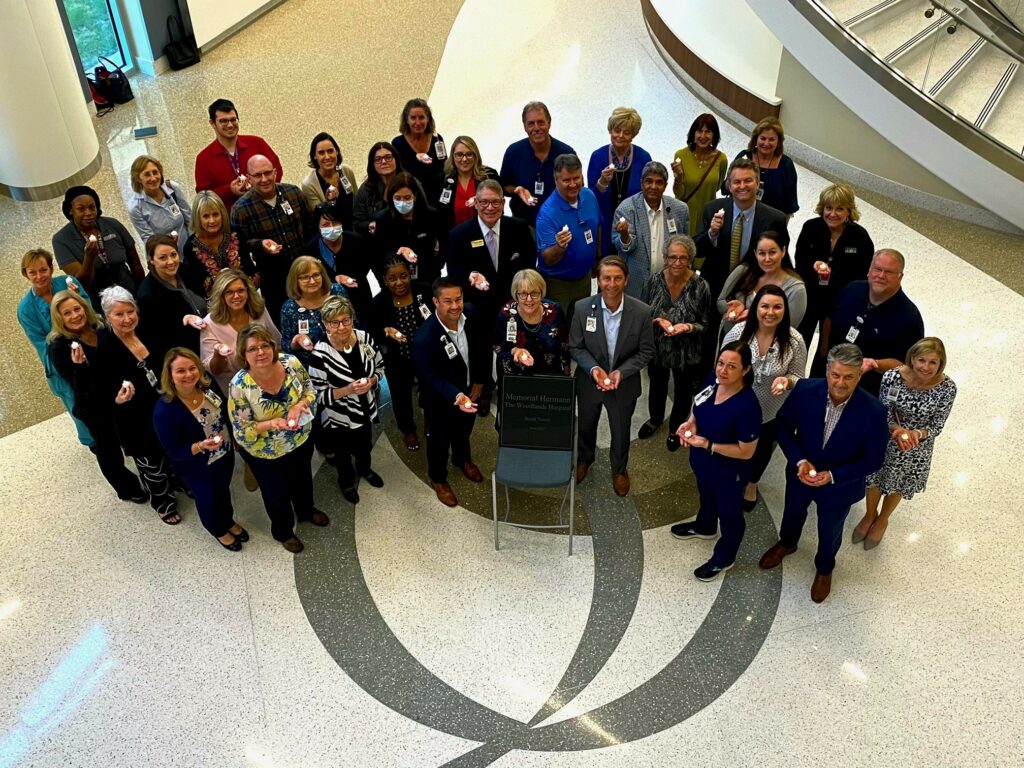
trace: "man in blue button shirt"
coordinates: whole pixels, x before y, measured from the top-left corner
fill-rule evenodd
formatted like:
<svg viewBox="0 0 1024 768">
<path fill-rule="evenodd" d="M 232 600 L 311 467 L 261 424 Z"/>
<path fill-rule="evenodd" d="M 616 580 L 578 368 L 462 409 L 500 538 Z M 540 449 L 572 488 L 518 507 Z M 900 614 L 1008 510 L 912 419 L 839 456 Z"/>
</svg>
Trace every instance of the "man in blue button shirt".
<svg viewBox="0 0 1024 768">
<path fill-rule="evenodd" d="M 556 157 L 554 174 L 556 193 L 543 204 L 537 218 L 536 227 L 538 254 L 538 271 L 545 277 L 548 298 L 559 302 L 566 314 L 567 322 L 571 324 L 575 303 L 590 295 L 592 273 L 600 253 L 600 213 L 598 201 L 593 192 L 583 186 L 584 180 L 581 161 L 573 153 Z"/>
<path fill-rule="evenodd" d="M 510 198 L 511 213 L 534 225 L 540 207 L 554 192 L 554 159 L 563 154 L 574 154 L 574 149 L 567 144 L 550 136 L 551 115 L 544 102 L 534 101 L 527 104 L 522 111 L 522 121 L 527 137 L 512 144 L 505 151 L 500 172 L 500 180 L 505 192 Z"/>
</svg>

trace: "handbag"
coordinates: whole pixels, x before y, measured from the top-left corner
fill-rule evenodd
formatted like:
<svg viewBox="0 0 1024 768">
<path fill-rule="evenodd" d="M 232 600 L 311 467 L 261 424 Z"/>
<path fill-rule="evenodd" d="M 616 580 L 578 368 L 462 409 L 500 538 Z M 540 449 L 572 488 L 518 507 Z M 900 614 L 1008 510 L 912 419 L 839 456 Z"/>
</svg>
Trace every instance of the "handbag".
<svg viewBox="0 0 1024 768">
<path fill-rule="evenodd" d="M 113 69 L 109 69 L 101 63 L 94 68 L 94 78 L 87 78 L 90 84 L 101 96 L 106 102 L 113 104 L 124 104 L 130 102 L 134 97 L 128 78 L 120 67 L 107 58 L 100 56 L 98 61 L 107 63 Z"/>
<path fill-rule="evenodd" d="M 201 58 L 201 54 L 193 36 L 185 33 L 180 19 L 172 14 L 167 17 L 166 23 L 169 42 L 165 47 L 164 52 L 170 67 L 174 70 L 180 70 L 198 63 Z"/>
<path fill-rule="evenodd" d="M 720 151 L 716 150 L 716 154 L 709 160 L 707 168 L 695 187 L 682 201 L 685 205 L 701 187 L 706 178 L 717 163 L 718 158 L 720 154 Z"/>
</svg>

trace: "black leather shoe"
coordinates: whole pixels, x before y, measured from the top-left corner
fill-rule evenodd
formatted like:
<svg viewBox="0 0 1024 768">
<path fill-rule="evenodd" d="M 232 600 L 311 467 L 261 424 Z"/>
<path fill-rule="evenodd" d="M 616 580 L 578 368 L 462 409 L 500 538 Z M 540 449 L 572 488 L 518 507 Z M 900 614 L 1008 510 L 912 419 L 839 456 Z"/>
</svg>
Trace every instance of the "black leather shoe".
<svg viewBox="0 0 1024 768">
<path fill-rule="evenodd" d="M 654 424 L 651 420 L 647 420 L 641 427 L 638 432 L 638 438 L 642 440 L 650 437 L 657 431 L 660 426 L 661 422 Z"/>
<path fill-rule="evenodd" d="M 371 470 L 362 476 L 371 487 L 380 488 L 384 486 L 384 480 L 375 472 Z"/>
<path fill-rule="evenodd" d="M 677 452 L 681 446 L 680 438 L 675 433 L 671 433 L 666 439 L 666 447 L 669 452 Z"/>
<path fill-rule="evenodd" d="M 353 504 L 358 504 L 360 500 L 357 490 L 353 487 L 345 487 L 341 489 L 341 493 L 346 500 Z"/>
</svg>

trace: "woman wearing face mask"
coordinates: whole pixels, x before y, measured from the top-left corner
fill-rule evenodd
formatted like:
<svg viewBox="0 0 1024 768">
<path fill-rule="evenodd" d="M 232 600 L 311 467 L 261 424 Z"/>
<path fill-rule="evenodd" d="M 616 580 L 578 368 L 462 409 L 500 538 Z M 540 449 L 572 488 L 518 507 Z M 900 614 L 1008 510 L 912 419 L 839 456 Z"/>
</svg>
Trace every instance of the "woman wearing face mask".
<svg viewBox="0 0 1024 768">
<path fill-rule="evenodd" d="M 890 438 L 882 467 L 867 478 L 866 514 L 854 529 L 852 539 L 854 544 L 863 541 L 865 550 L 872 550 L 882 541 L 891 515 L 901 501 L 925 490 L 931 464 L 935 439 L 940 435 L 950 413 L 957 393 L 957 386 L 944 372 L 947 360 L 943 342 L 938 337 L 925 337 L 910 348 L 904 365 L 883 373 L 880 397 L 889 410 Z"/>
<path fill-rule="evenodd" d="M 371 303 L 370 320 L 371 333 L 381 346 L 385 363 L 387 384 L 391 394 L 392 406 L 397 426 L 402 433 L 405 447 L 412 452 L 421 448 L 417 434 L 412 392 L 417 375 L 411 352 L 411 344 L 420 326 L 432 313 L 432 290 L 429 284 L 412 282 L 408 265 L 404 258 L 393 253 L 384 263 L 383 290 L 374 297 Z"/>
<path fill-rule="evenodd" d="M 787 233 L 768 230 L 760 234 L 753 259 L 745 260 L 729 275 L 718 299 L 718 310 L 722 316 L 721 334 L 726 334 L 737 323 L 746 319 L 755 294 L 765 285 L 772 284 L 779 286 L 787 296 L 791 324 L 797 328 L 805 313 L 808 298 L 803 280 L 793 267 L 787 252 L 789 240 Z"/>
<path fill-rule="evenodd" d="M 282 309 L 280 328 L 284 342 L 289 348 L 289 352 L 297 356 L 304 366 L 308 367 L 314 345 L 327 337 L 320 310 L 327 299 L 333 295 L 347 297 L 346 289 L 337 283 L 330 282 L 323 264 L 313 256 L 301 256 L 292 263 L 287 280 L 287 292 L 289 297 Z"/>
<path fill-rule="evenodd" d="M 61 211 L 70 222 L 54 235 L 52 240 L 53 252 L 59 265 L 65 273 L 80 280 L 81 284 L 95 296 L 108 286 L 118 285 L 133 293 L 145 276 L 135 243 L 126 228 L 117 220 L 103 215 L 99 197 L 95 190 L 87 186 L 74 186 L 65 193 Z"/>
<path fill-rule="evenodd" d="M 179 276 L 180 258 L 174 238 L 168 235 L 155 235 L 146 242 L 146 252 L 150 272 L 140 286 L 137 297 L 140 313 L 145 321 L 145 341 L 156 357 L 161 360 L 170 348 L 180 346 L 195 351 L 199 350 L 199 334 L 205 324 L 203 318 L 207 313 L 206 299 L 189 289 Z"/>
<path fill-rule="evenodd" d="M 743 511 L 751 511 L 757 504 L 757 485 L 772 456 L 776 441 L 775 417 L 784 402 L 788 392 L 805 373 L 807 354 L 803 339 L 790 322 L 786 293 L 776 285 L 768 284 L 757 291 L 748 318 L 734 326 L 725 337 L 724 343 L 735 341 L 747 344 L 751 350 L 754 379 L 752 387 L 761 407 L 762 421 L 760 436 L 751 464 L 750 480 L 744 490 Z"/>
<path fill-rule="evenodd" d="M 376 225 L 374 218 L 377 213 L 387 208 L 385 193 L 389 182 L 395 175 L 403 170 L 396 148 L 390 142 L 377 142 L 369 150 L 367 164 L 367 175 L 357 191 L 353 206 L 353 219 L 356 232 L 361 235 L 374 235 Z"/>
<path fill-rule="evenodd" d="M 333 203 L 345 229 L 353 230 L 353 211 L 354 199 L 357 187 L 353 169 L 343 162 L 341 151 L 335 139 L 328 133 L 322 132 L 313 137 L 310 147 L 308 166 L 312 169 L 299 186 L 311 211 L 315 211 L 323 202 Z"/>
<path fill-rule="evenodd" d="M 335 203 L 330 201 L 321 204 L 314 209 L 314 217 L 319 221 L 319 234 L 306 245 L 306 253 L 319 259 L 325 269 L 330 281 L 344 287 L 356 310 L 357 316 L 362 321 L 367 315 L 372 294 L 368 277 L 370 270 L 370 259 L 366 239 L 355 233 L 345 229 Z"/>
<path fill-rule="evenodd" d="M 676 430 L 679 438 L 690 450 L 690 464 L 697 482 L 700 504 L 695 520 L 676 524 L 671 527 L 672 536 L 682 539 L 713 539 L 721 524 L 721 535 L 709 560 L 693 572 L 700 581 L 711 581 L 733 566 L 745 531 L 745 522 L 741 507 L 743 488 L 749 476 L 751 458 L 756 450 L 760 433 L 761 415 L 757 397 L 751 389 L 753 377 L 750 346 L 739 342 L 731 342 L 721 347 L 713 374 L 709 375 L 704 389 L 696 394 L 689 418 Z"/>
<path fill-rule="evenodd" d="M 253 280 L 255 285 L 259 287 L 259 279 L 255 266 L 247 252 L 240 252 L 237 236 L 231 232 L 229 216 L 222 200 L 213 191 L 204 191 L 197 194 L 193 201 L 190 228 L 191 233 L 184 246 L 179 275 L 193 292 L 204 297 L 209 297 L 216 277 L 223 269 L 233 269 L 242 271 Z"/>
<path fill-rule="evenodd" d="M 42 363 L 48 387 L 52 394 L 60 398 L 76 426 L 79 442 L 90 448 L 94 442 L 85 423 L 74 415 L 75 396 L 69 381 L 62 378 L 53 364 L 47 350 L 47 340 L 52 328 L 51 301 L 57 293 L 69 289 L 85 294 L 81 284 L 74 277 L 53 276 L 53 256 L 45 249 L 34 249 L 25 253 L 22 259 L 21 272 L 31 286 L 18 305 L 17 313 L 20 324 Z"/>
<path fill-rule="evenodd" d="M 159 395 L 161 363 L 138 335 L 139 319 L 136 301 L 124 288 L 115 285 L 105 290 L 100 297 L 111 332 L 99 339 L 92 372 L 96 378 L 95 393 L 96 403 L 103 417 L 114 423 L 124 453 L 133 458 L 144 486 L 150 494 L 150 502 L 164 523 L 175 525 L 181 521 L 176 505 L 175 492 L 186 489 L 172 470 L 153 429 L 152 414 Z"/>
<path fill-rule="evenodd" d="M 130 219 L 143 244 L 155 235 L 173 235 L 180 247 L 186 241 L 191 214 L 184 192 L 176 182 L 164 178 L 163 166 L 156 158 L 142 154 L 131 164 L 130 177 L 133 194 L 128 203 Z"/>
<path fill-rule="evenodd" d="M 439 276 L 444 265 L 443 256 L 440 251 L 439 224 L 437 212 L 426 203 L 423 192 L 418 182 L 411 174 L 402 172 L 396 175 L 388 185 L 386 196 L 388 207 L 376 215 L 376 232 L 374 240 L 376 254 L 374 271 L 380 281 L 383 276 L 383 262 L 387 255 L 396 253 L 406 259 L 413 279 L 431 284 Z"/>
<path fill-rule="evenodd" d="M 100 471 L 120 499 L 142 504 L 149 500 L 149 495 L 142 487 L 138 478 L 125 467 L 124 457 L 116 430 L 107 415 L 107 409 L 99 407 L 95 390 L 96 382 L 92 367 L 100 339 L 107 333 L 102 323 L 86 299 L 75 291 L 61 291 L 56 293 L 50 308 L 52 329 L 47 339 L 49 359 L 62 380 L 67 382 L 74 394 L 74 416 L 89 428 L 93 443 L 90 449 L 96 458 Z"/>
</svg>

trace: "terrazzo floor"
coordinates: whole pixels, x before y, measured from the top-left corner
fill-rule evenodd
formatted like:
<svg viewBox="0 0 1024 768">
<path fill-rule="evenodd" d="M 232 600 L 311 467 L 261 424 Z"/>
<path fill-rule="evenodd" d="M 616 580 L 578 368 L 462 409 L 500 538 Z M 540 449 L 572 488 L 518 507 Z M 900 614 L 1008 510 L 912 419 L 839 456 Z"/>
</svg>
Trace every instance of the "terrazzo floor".
<svg viewBox="0 0 1024 768">
<path fill-rule="evenodd" d="M 349 766 L 672 766 L 689 764 L 819 766 L 1011 766 L 1024 754 L 1024 624 L 1020 600 L 1023 481 L 1017 468 L 1024 400 L 1016 351 L 1024 349 L 1023 297 L 882 208 L 864 201 L 862 221 L 879 246 L 895 246 L 907 255 L 906 291 L 923 310 L 927 331 L 945 339 L 959 398 L 938 446 L 927 492 L 900 506 L 882 546 L 869 553 L 844 544 L 829 600 L 811 603 L 813 527 L 783 569 L 762 574 L 755 560 L 782 514 L 782 467 L 778 457 L 768 469 L 739 566 L 717 583 L 700 584 L 690 576 L 712 544 L 672 540 L 663 521 L 692 511 L 685 455 L 634 442 L 634 494 L 614 498 L 604 457 L 579 491 L 591 532 L 567 558 L 564 537 L 507 529 L 495 553 L 483 490 L 455 483 L 469 509 L 440 506 L 386 419 L 373 455 L 386 487 L 364 490 L 357 508 L 343 502 L 328 468 L 316 466 L 317 503 L 334 518 L 328 529 L 300 528 L 307 552 L 292 557 L 271 540 L 259 499 L 235 483 L 237 518 L 253 535 L 241 554 L 226 553 L 205 534 L 189 504 L 180 527 L 162 526 L 149 509 L 113 500 L 67 421 L 48 400 L 35 359 L 10 318 L 24 284 L 12 278 L 0 285 L 5 312 L 0 357 L 4 437 L 0 438 L 0 766 L 251 766 L 258 768 Z M 636 142 L 667 160 L 701 106 L 657 57 L 636 4 L 566 2 L 383 4 L 290 0 L 212 52 L 199 67 L 136 85 L 136 103 L 96 122 L 110 152 L 95 183 L 113 216 L 125 219 L 121 190 L 131 159 L 144 148 L 163 159 L 171 177 L 189 180 L 193 154 L 209 140 L 204 104 L 223 94 L 237 102 L 245 130 L 262 134 L 281 153 L 287 181 L 300 180 L 309 137 L 322 128 L 334 132 L 354 167 L 372 141 L 393 136 L 402 102 L 414 95 L 428 96 L 443 135 L 472 134 L 491 166 L 520 134 L 521 104 L 542 97 L 554 113 L 552 133 L 585 154 L 606 141 L 605 117 L 617 104 L 633 104 L 647 120 Z M 62 225 L 57 203 L 17 204 L 0 200 L 6 275 L 16 275 L 16 256 Z M 824 179 L 800 167 L 801 208 L 793 232 L 809 217 Z M 480 419 L 473 440 L 485 475 L 493 468 L 493 422 Z M 126 138 L 132 125 L 155 123 L 161 133 L 146 145 Z M 724 125 L 722 147 L 731 155 L 744 141 L 739 131 Z M 502 56 L 480 43 L 501 40 Z"/>
</svg>

